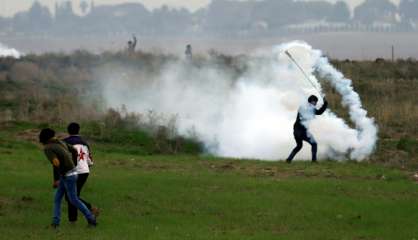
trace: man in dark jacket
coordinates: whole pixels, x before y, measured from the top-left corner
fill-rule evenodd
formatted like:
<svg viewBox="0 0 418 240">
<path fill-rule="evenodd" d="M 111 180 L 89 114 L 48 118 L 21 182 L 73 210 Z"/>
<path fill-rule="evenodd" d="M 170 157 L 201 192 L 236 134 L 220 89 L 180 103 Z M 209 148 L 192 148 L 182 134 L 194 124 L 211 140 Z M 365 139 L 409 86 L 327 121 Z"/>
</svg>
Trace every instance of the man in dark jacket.
<svg viewBox="0 0 418 240">
<path fill-rule="evenodd" d="M 80 200 L 77 196 L 76 186 L 77 178 L 77 173 L 71 151 L 73 147 L 55 138 L 55 133 L 52 129 L 46 128 L 41 131 L 39 135 L 39 140 L 44 146 L 44 153 L 48 159 L 57 171 L 59 175 L 59 181 L 54 183 L 57 187 L 54 200 L 53 223 L 50 225 L 55 228 L 59 227 L 61 211 L 61 202 L 66 192 L 71 203 L 81 211 L 87 220 L 89 226 L 95 227 L 97 224 L 95 216 L 92 213 Z"/>
<path fill-rule="evenodd" d="M 77 151 L 77 159 L 76 168 L 78 176 L 77 181 L 77 196 L 96 217 L 99 215 L 99 209 L 93 206 L 88 202 L 81 198 L 80 197 L 81 191 L 89 176 L 90 168 L 93 164 L 90 147 L 87 142 L 83 140 L 79 134 L 80 129 L 80 125 L 77 123 L 70 123 L 67 128 L 67 130 L 70 136 L 64 139 L 64 142 L 73 146 Z M 72 223 L 77 221 L 77 208 L 73 205 L 70 202 L 66 194 L 66 199 L 68 203 L 68 220 Z"/>
<path fill-rule="evenodd" d="M 311 145 L 312 149 L 312 162 L 317 162 L 317 145 L 316 141 L 310 132 L 306 129 L 306 124 L 316 116 L 314 115 L 319 115 L 323 114 L 326 109 L 327 109 L 328 103 L 324 97 L 324 104 L 320 109 L 316 109 L 316 107 L 318 100 L 317 96 L 311 95 L 308 99 L 308 103 L 303 105 L 299 108 L 298 113 L 294 127 L 294 136 L 297 146 L 293 150 L 289 156 L 286 161 L 290 163 L 298 152 L 302 149 L 303 141 L 307 142 Z"/>
</svg>

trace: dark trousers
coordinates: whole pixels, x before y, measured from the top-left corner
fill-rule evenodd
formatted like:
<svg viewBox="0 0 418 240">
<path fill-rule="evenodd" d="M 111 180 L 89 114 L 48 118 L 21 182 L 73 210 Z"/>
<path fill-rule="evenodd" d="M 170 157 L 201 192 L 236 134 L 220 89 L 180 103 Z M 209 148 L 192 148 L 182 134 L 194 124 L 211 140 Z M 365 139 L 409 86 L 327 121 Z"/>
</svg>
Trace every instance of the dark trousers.
<svg viewBox="0 0 418 240">
<path fill-rule="evenodd" d="M 86 207 L 91 211 L 92 207 L 91 204 L 80 198 L 80 196 L 82 189 L 88 178 L 89 174 L 90 173 L 86 173 L 84 174 L 79 174 L 77 180 L 77 195 L 81 201 L 82 202 L 83 202 Z M 68 218 L 70 222 L 74 222 L 77 221 L 78 210 L 75 206 L 71 204 L 68 198 L 67 194 L 65 194 L 65 198 L 68 204 Z"/>
<path fill-rule="evenodd" d="M 317 157 L 317 144 L 314 138 L 306 129 L 307 128 L 294 128 L 294 137 L 297 145 L 296 146 L 291 153 L 287 159 L 287 162 L 291 162 L 297 153 L 302 149 L 303 145 L 303 141 L 304 141 L 308 142 L 311 146 L 312 154 L 312 161 L 316 163 Z"/>
</svg>

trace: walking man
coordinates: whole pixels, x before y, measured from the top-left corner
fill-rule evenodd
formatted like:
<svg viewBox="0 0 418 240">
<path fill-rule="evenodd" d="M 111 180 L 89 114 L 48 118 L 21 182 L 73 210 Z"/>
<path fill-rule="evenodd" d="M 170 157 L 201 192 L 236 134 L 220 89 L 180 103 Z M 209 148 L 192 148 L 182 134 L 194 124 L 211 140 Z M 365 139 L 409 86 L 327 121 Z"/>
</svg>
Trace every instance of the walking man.
<svg viewBox="0 0 418 240">
<path fill-rule="evenodd" d="M 301 150 L 303 145 L 303 141 L 307 142 L 311 145 L 312 149 L 312 162 L 317 162 L 317 143 L 312 134 L 308 131 L 306 127 L 307 123 L 315 117 L 315 115 L 319 115 L 323 114 L 326 109 L 327 109 L 328 103 L 324 97 L 324 104 L 320 109 L 316 109 L 316 107 L 318 100 L 317 96 L 312 95 L 308 98 L 308 102 L 299 108 L 298 113 L 294 127 L 294 136 L 297 146 L 293 150 L 285 162 L 291 163 L 296 154 Z"/>
<path fill-rule="evenodd" d="M 88 202 L 81 198 L 80 196 L 82 189 L 88 178 L 90 172 L 90 168 L 93 164 L 90 147 L 87 142 L 83 140 L 79 134 L 80 129 L 80 125 L 77 123 L 70 123 L 67 128 L 67 130 L 70 136 L 64 139 L 64 142 L 73 146 L 77 151 L 77 162 L 76 169 L 78 176 L 76 185 L 77 187 L 77 195 L 87 208 L 97 217 L 99 214 L 99 209 L 93 206 Z M 68 203 L 68 218 L 71 223 L 73 223 L 77 221 L 78 210 L 69 200 L 66 194 L 66 199 Z"/>
<path fill-rule="evenodd" d="M 55 228 L 59 227 L 60 223 L 61 209 L 61 202 L 64 195 L 66 193 L 69 199 L 69 201 L 81 211 L 85 217 L 90 227 L 95 227 L 97 224 L 95 216 L 92 213 L 80 200 L 77 196 L 76 184 L 77 182 L 77 171 L 73 159 L 71 146 L 55 138 L 55 131 L 49 128 L 46 128 L 41 131 L 39 135 L 39 140 L 44 146 L 44 153 L 53 166 L 57 169 L 59 176 L 59 181 L 53 183 L 57 188 L 55 195 L 54 202 L 52 227 Z"/>
</svg>

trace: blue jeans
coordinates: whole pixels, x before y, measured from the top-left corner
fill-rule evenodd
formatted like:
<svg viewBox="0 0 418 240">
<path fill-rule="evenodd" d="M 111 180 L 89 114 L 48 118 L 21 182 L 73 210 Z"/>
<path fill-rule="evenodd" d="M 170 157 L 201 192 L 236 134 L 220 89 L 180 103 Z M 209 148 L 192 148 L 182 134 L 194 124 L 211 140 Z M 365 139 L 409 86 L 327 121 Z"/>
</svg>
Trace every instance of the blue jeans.
<svg viewBox="0 0 418 240">
<path fill-rule="evenodd" d="M 56 191 L 54 201 L 54 209 L 53 224 L 58 225 L 60 224 L 61 208 L 61 202 L 66 192 L 69 200 L 75 207 L 81 211 L 89 223 L 95 223 L 96 221 L 94 216 L 88 209 L 80 200 L 77 195 L 77 175 L 65 177 L 61 176 L 60 179 L 59 185 Z"/>
</svg>

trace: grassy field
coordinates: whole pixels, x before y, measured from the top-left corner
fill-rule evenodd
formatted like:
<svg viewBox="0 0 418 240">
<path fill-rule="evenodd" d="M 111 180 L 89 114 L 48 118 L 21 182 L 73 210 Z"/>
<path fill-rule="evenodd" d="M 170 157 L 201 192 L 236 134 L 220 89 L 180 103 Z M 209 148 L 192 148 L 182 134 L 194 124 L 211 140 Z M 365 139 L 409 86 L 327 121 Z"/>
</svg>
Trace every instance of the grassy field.
<svg viewBox="0 0 418 240">
<path fill-rule="evenodd" d="M 113 143 L 94 143 L 96 164 L 83 194 L 85 198 L 101 208 L 102 212 L 97 229 L 88 229 L 83 218 L 75 225 L 70 225 L 66 218 L 66 207 L 63 208 L 62 227 L 57 231 L 47 228 L 51 220 L 53 192 L 51 167 L 43 155 L 39 146 L 22 133 L 34 128 L 33 133 L 37 132 L 36 127 L 29 124 L 12 124 L 0 128 L 0 239 L 229 239 L 410 239 L 418 239 L 418 185 L 412 178 L 412 172 L 393 169 L 377 164 L 348 162 L 323 162 L 319 164 L 297 163 L 290 165 L 280 162 L 245 161 L 229 159 L 218 159 L 208 156 L 186 155 L 174 155 L 170 156 L 126 153 L 122 151 L 111 151 L 122 147 Z"/>
</svg>

